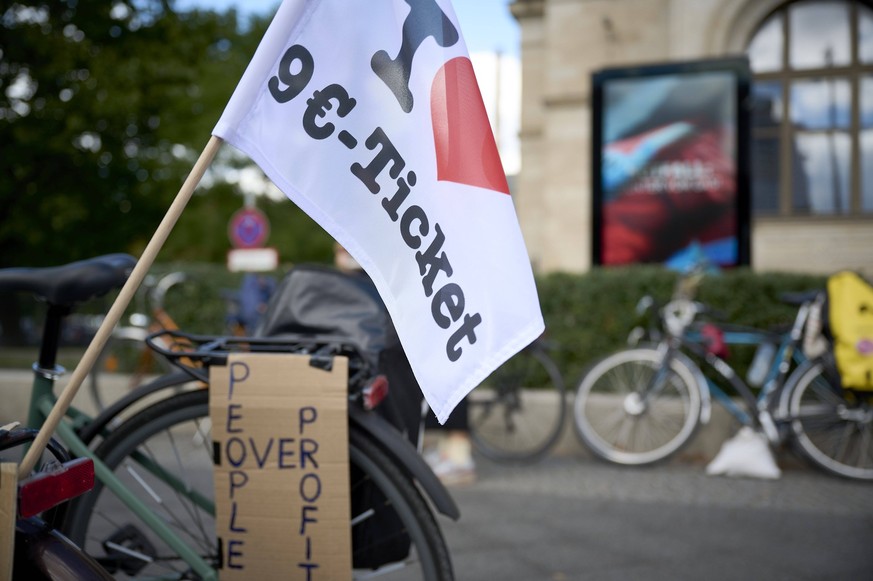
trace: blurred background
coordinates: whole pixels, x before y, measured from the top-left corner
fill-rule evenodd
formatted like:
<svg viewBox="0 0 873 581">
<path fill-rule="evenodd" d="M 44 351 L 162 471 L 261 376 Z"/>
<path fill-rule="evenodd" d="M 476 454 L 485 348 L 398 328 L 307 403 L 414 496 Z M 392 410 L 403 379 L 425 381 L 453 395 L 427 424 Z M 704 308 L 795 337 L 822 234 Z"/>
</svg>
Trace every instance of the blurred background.
<svg viewBox="0 0 873 581">
<path fill-rule="evenodd" d="M 634 137 L 671 124 L 654 155 L 637 162 L 635 195 L 684 175 L 700 178 L 705 195 L 729 201 L 728 237 L 746 249 L 728 260 L 725 279 L 713 285 L 707 298 L 741 323 L 764 324 L 785 318 L 775 297 L 781 291 L 821 285 L 824 276 L 841 268 L 873 270 L 873 11 L 869 2 L 854 0 L 454 0 L 498 142 L 538 283 L 550 334 L 579 346 L 572 354 L 559 354 L 565 373 L 573 377 L 589 359 L 619 346 L 632 322 L 634 302 L 644 293 L 669 294 L 673 275 L 660 269 L 666 254 L 605 260 L 614 213 L 606 206 L 608 163 L 622 147 L 636 156 Z M 0 18 L 0 267 L 52 265 L 117 250 L 139 255 L 192 166 L 271 18 L 276 2 L 220 0 L 119 0 L 107 3 L 23 0 L 3 3 Z M 276 250 L 275 277 L 292 263 L 333 261 L 332 239 L 265 180 L 261 171 L 230 148 L 224 147 L 158 258 L 156 274 L 180 270 L 195 274 L 166 297 L 173 313 L 198 332 L 222 332 L 229 309 L 226 291 L 240 288 L 244 274 L 227 267 L 236 243 L 228 228 L 239 209 L 256 206 L 266 218 L 269 236 L 257 244 Z M 740 63 L 738 73 L 713 85 L 721 124 L 708 134 L 687 130 L 700 124 L 693 95 L 703 95 L 699 85 L 677 85 L 685 101 L 664 91 L 661 74 L 711 74 L 710 63 Z M 6 345 L 32 341 L 31 302 L 25 297 L 2 297 L 0 340 Z M 86 340 L 91 325 L 85 320 L 73 341 Z M 701 149 L 719 162 L 714 166 L 694 153 Z M 705 188 L 715 176 L 725 188 Z M 653 213 L 643 212 L 643 223 L 651 226 Z M 693 236 L 681 249 L 697 249 Z"/>
</svg>

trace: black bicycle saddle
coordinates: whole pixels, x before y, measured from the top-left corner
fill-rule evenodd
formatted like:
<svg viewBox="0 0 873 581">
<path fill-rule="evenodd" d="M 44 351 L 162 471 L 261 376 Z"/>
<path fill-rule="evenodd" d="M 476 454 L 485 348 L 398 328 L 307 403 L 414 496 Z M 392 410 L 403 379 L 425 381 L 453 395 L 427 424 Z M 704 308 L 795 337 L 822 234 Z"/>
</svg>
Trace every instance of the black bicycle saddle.
<svg viewBox="0 0 873 581">
<path fill-rule="evenodd" d="M 105 294 L 111 290 L 120 287 L 125 283 L 137 261 L 136 257 L 121 253 L 116 253 L 95 257 L 58 266 L 48 267 L 28 267 L 0 269 L 0 292 L 30 292 L 52 305 L 63 306 L 71 306 Z"/>
</svg>

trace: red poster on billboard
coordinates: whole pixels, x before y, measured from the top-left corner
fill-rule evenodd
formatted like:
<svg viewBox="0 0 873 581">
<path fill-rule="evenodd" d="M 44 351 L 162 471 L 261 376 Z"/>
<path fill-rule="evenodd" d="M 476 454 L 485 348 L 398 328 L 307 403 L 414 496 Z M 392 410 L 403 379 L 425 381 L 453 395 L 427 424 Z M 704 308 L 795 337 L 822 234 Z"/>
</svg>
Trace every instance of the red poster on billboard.
<svg viewBox="0 0 873 581">
<path fill-rule="evenodd" d="M 748 112 L 745 107 L 749 74 L 745 59 L 714 60 L 603 70 L 593 76 L 594 147 L 593 188 L 594 264 L 612 265 L 639 263 L 662 263 L 679 268 L 702 259 L 719 266 L 749 264 L 749 182 L 747 154 Z"/>
</svg>

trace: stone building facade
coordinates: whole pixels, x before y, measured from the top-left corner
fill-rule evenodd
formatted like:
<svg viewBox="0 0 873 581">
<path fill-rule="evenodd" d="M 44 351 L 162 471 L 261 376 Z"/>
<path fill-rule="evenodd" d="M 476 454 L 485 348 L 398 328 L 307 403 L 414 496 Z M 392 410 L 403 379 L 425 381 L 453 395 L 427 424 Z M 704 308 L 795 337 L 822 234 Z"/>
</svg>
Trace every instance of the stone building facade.
<svg viewBox="0 0 873 581">
<path fill-rule="evenodd" d="M 608 0 L 516 0 L 509 6 L 521 29 L 522 95 L 520 134 L 522 167 L 514 186 L 519 217 L 535 270 L 582 272 L 591 267 L 591 73 L 606 67 L 710 58 L 783 50 L 775 67 L 753 62 L 754 80 L 783 88 L 782 123 L 775 139 L 816 142 L 814 123 L 802 123 L 790 102 L 823 79 L 847 100 L 847 118 L 834 124 L 839 144 L 841 181 L 847 189 L 843 208 L 797 208 L 791 200 L 791 178 L 804 168 L 780 168 L 783 183 L 770 211 L 752 211 L 751 260 L 754 270 L 829 273 L 844 267 L 873 273 L 873 168 L 873 142 L 873 7 L 856 0 Z M 809 21 L 823 26 L 831 17 L 840 23 L 833 35 L 847 34 L 848 49 L 824 47 L 829 61 L 795 66 L 793 51 L 805 34 L 818 39 L 819 31 L 810 33 Z M 839 28 L 847 18 L 850 33 Z M 780 48 L 767 40 L 778 39 Z"/>
</svg>

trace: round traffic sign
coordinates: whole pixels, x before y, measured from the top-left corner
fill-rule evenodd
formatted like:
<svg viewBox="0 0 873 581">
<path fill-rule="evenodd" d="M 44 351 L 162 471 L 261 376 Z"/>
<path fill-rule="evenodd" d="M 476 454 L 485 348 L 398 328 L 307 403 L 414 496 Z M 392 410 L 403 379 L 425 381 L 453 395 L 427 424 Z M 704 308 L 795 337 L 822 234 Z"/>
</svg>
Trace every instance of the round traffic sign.
<svg viewBox="0 0 873 581">
<path fill-rule="evenodd" d="M 246 207 L 237 211 L 232 217 L 229 223 L 228 232 L 231 243 L 237 248 L 261 248 L 268 238 L 270 228 L 267 216 L 257 208 L 251 207 Z"/>
</svg>

